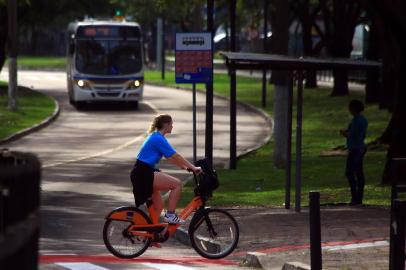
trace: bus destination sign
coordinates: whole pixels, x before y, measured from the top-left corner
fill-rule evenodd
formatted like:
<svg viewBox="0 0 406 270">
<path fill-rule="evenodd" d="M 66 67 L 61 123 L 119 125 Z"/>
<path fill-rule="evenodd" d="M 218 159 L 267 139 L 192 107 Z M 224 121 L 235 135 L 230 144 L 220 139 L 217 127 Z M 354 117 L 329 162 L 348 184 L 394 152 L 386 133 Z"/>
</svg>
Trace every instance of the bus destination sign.
<svg viewBox="0 0 406 270">
<path fill-rule="evenodd" d="M 212 37 L 211 33 L 176 33 L 175 58 L 175 77 L 176 83 L 208 83 L 212 81 L 213 73 L 212 44 Z"/>
</svg>

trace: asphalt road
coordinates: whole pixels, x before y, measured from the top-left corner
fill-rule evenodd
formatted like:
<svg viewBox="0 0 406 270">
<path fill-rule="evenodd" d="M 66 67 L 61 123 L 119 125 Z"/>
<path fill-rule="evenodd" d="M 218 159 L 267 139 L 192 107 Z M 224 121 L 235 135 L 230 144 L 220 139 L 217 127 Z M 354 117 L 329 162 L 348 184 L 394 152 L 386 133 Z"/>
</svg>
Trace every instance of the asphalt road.
<svg viewBox="0 0 406 270">
<path fill-rule="evenodd" d="M 92 269 L 96 270 L 111 269 L 233 269 L 240 258 L 232 258 L 222 261 L 208 262 L 197 255 L 190 247 L 182 245 L 175 240 L 169 240 L 161 249 L 151 248 L 142 256 L 142 260 L 123 261 L 110 256 L 104 246 L 101 233 L 105 215 L 115 207 L 134 204 L 128 175 L 151 120 L 156 113 L 163 112 L 171 114 L 174 120 L 173 134 L 167 137 L 177 150 L 190 160 L 192 156 L 192 96 L 190 91 L 151 86 L 147 85 L 144 90 L 144 102 L 135 110 L 121 105 L 101 106 L 89 106 L 79 112 L 68 104 L 65 72 L 20 71 L 19 76 L 19 84 L 38 90 L 54 97 L 61 105 L 61 113 L 57 120 L 46 128 L 4 146 L 13 150 L 33 152 L 39 156 L 43 165 L 42 178 L 41 235 L 40 245 L 41 261 L 40 269 Z M 239 106 L 237 121 L 237 146 L 239 154 L 258 145 L 270 134 L 270 124 L 258 114 Z M 215 97 L 214 106 L 214 155 L 216 164 L 226 164 L 229 151 L 229 117 L 228 101 Z M 197 94 L 198 157 L 204 156 L 205 102 L 205 95 Z M 161 167 L 164 171 L 185 179 L 187 174 L 163 162 Z M 0 79 L 7 80 L 7 73 L 2 72 Z"/>
</svg>

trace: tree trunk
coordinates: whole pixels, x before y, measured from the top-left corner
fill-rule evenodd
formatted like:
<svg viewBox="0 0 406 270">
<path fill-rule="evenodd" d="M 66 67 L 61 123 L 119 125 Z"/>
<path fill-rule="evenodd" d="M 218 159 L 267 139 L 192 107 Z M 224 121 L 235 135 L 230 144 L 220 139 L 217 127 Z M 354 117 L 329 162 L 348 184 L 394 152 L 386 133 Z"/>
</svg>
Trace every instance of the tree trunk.
<svg viewBox="0 0 406 270">
<path fill-rule="evenodd" d="M 344 0 L 333 0 L 332 11 L 328 15 L 332 14 L 330 20 L 324 20 L 328 23 L 332 23 L 331 28 L 333 30 L 329 36 L 328 45 L 328 51 L 332 57 L 343 58 L 349 58 L 352 50 L 352 42 L 354 35 L 356 26 L 361 10 L 359 5 L 356 1 Z M 341 96 L 349 94 L 348 85 L 348 71 L 344 70 L 333 70 L 334 80 L 334 87 L 331 96 Z M 324 11 L 326 17 L 326 7 L 322 8 Z M 326 4 L 325 0 L 323 3 Z"/>
<path fill-rule="evenodd" d="M 274 163 L 277 168 L 285 168 L 287 158 L 286 154 L 288 126 L 287 127 L 288 112 L 287 103 L 288 105 L 287 92 L 287 71 L 272 71 L 272 78 L 275 84 L 274 101 L 274 142 L 275 140 L 273 155 L 274 159 Z M 278 11 L 275 15 L 273 23 L 273 34 L 272 53 L 288 55 L 288 42 L 289 12 L 289 3 L 285 0 L 277 0 L 275 3 L 275 7 Z"/>
<path fill-rule="evenodd" d="M 333 90 L 331 94 L 331 96 L 344 96 L 349 94 L 348 81 L 348 71 L 346 70 L 341 69 L 339 70 L 333 70 L 334 83 Z"/>
<path fill-rule="evenodd" d="M 0 71 L 1 71 L 6 59 L 6 46 L 8 31 L 7 6 L 0 6 Z"/>
<path fill-rule="evenodd" d="M 298 12 L 303 12 L 302 20 L 302 33 L 303 51 L 303 55 L 306 56 L 313 56 L 313 49 L 312 32 L 311 34 L 312 28 L 312 19 L 310 15 L 310 10 L 309 3 L 310 2 L 306 1 L 303 6 L 303 10 L 302 10 Z M 308 88 L 317 88 L 317 84 L 316 71 L 312 70 L 310 70 L 306 72 L 306 78 L 305 87 Z"/>
<path fill-rule="evenodd" d="M 406 93 L 404 89 L 406 84 L 406 78 L 404 75 L 406 72 L 406 53 L 404 50 L 406 43 L 403 39 L 405 32 L 402 32 L 397 29 L 392 29 L 387 31 L 386 46 L 386 64 L 389 65 L 392 72 L 393 98 L 393 108 L 392 117 L 389 124 L 381 138 L 384 139 L 389 140 L 389 148 L 387 154 L 385 168 L 382 178 L 382 184 L 386 184 L 390 183 L 393 176 L 392 158 L 406 157 L 406 126 L 404 123 L 404 119 L 406 119 Z M 406 174 L 405 170 L 397 173 L 400 178 L 405 179 Z"/>
</svg>

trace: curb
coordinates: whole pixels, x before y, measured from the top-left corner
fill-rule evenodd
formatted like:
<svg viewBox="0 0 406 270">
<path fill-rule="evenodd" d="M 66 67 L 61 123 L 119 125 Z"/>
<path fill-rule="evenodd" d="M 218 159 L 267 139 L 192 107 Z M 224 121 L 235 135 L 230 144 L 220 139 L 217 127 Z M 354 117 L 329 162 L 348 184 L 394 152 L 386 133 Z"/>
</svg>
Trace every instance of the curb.
<svg viewBox="0 0 406 270">
<path fill-rule="evenodd" d="M 56 100 L 56 99 L 51 96 L 47 95 L 50 98 L 54 101 L 55 107 L 53 114 L 39 123 L 35 125 L 20 131 L 0 140 L 0 145 L 3 144 L 18 140 L 19 139 L 23 137 L 41 129 L 47 126 L 55 120 L 59 116 L 60 112 L 60 108 L 59 104 Z M 29 89 L 33 92 L 35 90 Z"/>
<path fill-rule="evenodd" d="M 263 269 L 279 269 L 276 267 L 269 266 L 273 263 L 268 259 L 267 254 L 259 252 L 248 252 L 243 262 L 243 266 L 254 268 Z M 299 262 L 285 262 L 281 269 L 282 270 L 309 270 L 311 269 L 309 265 Z"/>
</svg>

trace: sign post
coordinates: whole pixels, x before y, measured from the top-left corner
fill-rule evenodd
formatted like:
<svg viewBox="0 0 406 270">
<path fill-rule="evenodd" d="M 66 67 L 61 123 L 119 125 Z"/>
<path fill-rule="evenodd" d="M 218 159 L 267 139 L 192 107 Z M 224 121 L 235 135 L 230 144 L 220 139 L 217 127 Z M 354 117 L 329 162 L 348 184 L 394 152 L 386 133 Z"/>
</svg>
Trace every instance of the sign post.
<svg viewBox="0 0 406 270">
<path fill-rule="evenodd" d="M 213 78 L 212 40 L 212 33 L 203 32 L 201 33 L 176 33 L 175 58 L 175 79 L 176 83 L 191 83 L 193 86 L 193 160 L 195 163 L 197 154 L 196 147 L 196 83 L 202 83 L 206 84 L 212 82 Z"/>
</svg>

